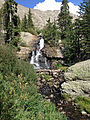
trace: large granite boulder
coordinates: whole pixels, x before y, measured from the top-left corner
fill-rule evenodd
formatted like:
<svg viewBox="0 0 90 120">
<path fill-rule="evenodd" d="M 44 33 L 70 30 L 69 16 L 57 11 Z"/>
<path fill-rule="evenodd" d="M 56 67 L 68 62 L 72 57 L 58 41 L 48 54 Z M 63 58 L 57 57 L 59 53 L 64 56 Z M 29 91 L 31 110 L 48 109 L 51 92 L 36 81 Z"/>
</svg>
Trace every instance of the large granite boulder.
<svg viewBox="0 0 90 120">
<path fill-rule="evenodd" d="M 79 95 L 81 96 L 85 96 L 90 97 L 90 59 L 82 62 L 77 63 L 74 65 L 68 68 L 68 69 L 65 73 L 64 75 L 65 81 L 61 86 L 62 88 L 62 93 L 66 93 L 71 95 L 71 96 L 75 97 Z"/>
</svg>

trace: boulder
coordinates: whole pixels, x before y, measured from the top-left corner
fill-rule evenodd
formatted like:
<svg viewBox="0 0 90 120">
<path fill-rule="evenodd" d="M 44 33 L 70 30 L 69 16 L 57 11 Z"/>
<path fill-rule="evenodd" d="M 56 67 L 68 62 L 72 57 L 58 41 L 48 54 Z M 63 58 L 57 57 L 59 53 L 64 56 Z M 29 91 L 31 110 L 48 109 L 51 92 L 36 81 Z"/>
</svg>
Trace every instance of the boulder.
<svg viewBox="0 0 90 120">
<path fill-rule="evenodd" d="M 61 85 L 62 93 L 66 93 L 72 96 L 73 97 L 79 96 L 83 96 L 90 97 L 90 59 L 82 62 L 77 63 L 74 65 L 68 68 L 68 69 L 64 74 L 64 76 L 65 82 Z"/>
<path fill-rule="evenodd" d="M 68 68 L 67 72 L 64 74 L 66 82 L 67 81 L 73 81 L 77 80 L 90 81 L 90 59 L 82 62 L 77 63 L 74 65 Z"/>
</svg>

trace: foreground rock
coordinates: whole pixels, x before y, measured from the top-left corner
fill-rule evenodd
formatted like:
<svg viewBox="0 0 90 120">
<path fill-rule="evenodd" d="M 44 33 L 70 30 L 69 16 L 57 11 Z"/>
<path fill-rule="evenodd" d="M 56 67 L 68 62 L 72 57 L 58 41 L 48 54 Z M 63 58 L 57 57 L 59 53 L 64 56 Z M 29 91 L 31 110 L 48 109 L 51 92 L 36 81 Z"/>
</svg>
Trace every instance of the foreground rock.
<svg viewBox="0 0 90 120">
<path fill-rule="evenodd" d="M 79 96 L 77 95 L 83 96 L 90 97 L 90 60 L 88 60 L 81 62 L 77 63 L 74 65 L 70 67 L 69 68 L 65 74 L 64 73 L 65 82 L 61 85 L 62 89 L 62 93 L 66 93 L 69 94 L 74 97 Z"/>
</svg>

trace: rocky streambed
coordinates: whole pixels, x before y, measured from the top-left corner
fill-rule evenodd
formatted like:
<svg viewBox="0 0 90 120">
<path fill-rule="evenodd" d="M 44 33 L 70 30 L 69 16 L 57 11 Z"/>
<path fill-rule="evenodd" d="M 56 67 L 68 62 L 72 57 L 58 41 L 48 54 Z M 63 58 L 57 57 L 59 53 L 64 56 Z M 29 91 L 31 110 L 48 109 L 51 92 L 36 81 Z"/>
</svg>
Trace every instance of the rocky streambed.
<svg viewBox="0 0 90 120">
<path fill-rule="evenodd" d="M 43 97 L 43 98 L 47 99 L 47 101 L 54 103 L 56 105 L 57 109 L 58 110 L 63 114 L 67 116 L 67 120 L 88 120 L 90 119 L 90 115 L 84 112 L 81 112 L 79 108 L 78 109 L 76 105 L 73 101 L 69 100 L 65 100 L 63 96 L 61 94 L 61 89 L 60 91 L 61 86 L 64 81 L 64 72 L 60 70 L 38 70 L 37 73 L 39 77 L 38 76 L 37 83 L 37 87 L 39 91 L 39 92 Z"/>
</svg>

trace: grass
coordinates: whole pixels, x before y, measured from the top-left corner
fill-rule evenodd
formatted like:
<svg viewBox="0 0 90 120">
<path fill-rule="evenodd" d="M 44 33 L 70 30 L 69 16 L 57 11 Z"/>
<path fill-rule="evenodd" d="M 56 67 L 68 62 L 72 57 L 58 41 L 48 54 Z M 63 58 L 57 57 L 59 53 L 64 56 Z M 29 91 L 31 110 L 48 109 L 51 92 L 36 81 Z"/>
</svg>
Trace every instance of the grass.
<svg viewBox="0 0 90 120">
<path fill-rule="evenodd" d="M 39 73 L 38 77 L 42 77 L 47 81 L 51 80 L 50 79 L 50 75 L 48 75 L 44 73 L 40 74 Z"/>
<path fill-rule="evenodd" d="M 82 96 L 78 96 L 75 100 L 75 101 L 80 109 L 81 109 L 82 112 L 83 110 L 90 114 L 90 98 L 89 98 Z"/>
<path fill-rule="evenodd" d="M 69 68 L 65 66 L 64 66 L 61 64 L 57 64 L 53 67 L 55 67 L 55 69 L 60 69 L 64 72 Z"/>
<path fill-rule="evenodd" d="M 71 96 L 68 94 L 64 93 L 63 95 L 62 93 L 63 98 L 68 101 L 69 100 L 71 100 Z"/>
</svg>

